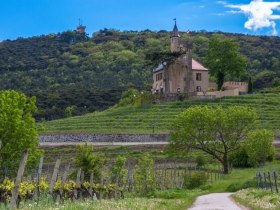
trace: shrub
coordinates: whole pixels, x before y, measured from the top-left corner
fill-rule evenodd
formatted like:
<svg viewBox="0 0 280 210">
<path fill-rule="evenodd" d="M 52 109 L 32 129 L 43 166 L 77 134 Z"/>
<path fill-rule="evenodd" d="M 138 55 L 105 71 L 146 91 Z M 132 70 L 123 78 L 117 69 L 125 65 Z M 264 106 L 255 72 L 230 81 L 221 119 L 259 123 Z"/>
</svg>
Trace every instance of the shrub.
<svg viewBox="0 0 280 210">
<path fill-rule="evenodd" d="M 198 168 L 203 167 L 206 163 L 206 161 L 205 156 L 201 155 L 197 155 L 199 156 L 196 156 L 195 162 L 196 162 Z"/>
<path fill-rule="evenodd" d="M 231 192 L 236 192 L 243 189 L 252 188 L 256 188 L 257 184 L 256 180 L 248 180 L 244 182 L 235 182 L 231 184 L 227 187 L 226 191 Z"/>
<path fill-rule="evenodd" d="M 183 101 L 187 98 L 185 94 L 181 93 L 179 93 L 178 96 L 178 101 Z"/>
<path fill-rule="evenodd" d="M 237 182 L 233 182 L 235 183 L 231 183 L 227 188 L 226 191 L 231 192 L 236 192 L 242 189 L 242 187 L 243 183 Z"/>
<path fill-rule="evenodd" d="M 78 145 L 77 149 L 78 151 L 78 155 L 74 159 L 75 164 L 83 170 L 86 176 L 89 176 L 92 171 L 94 179 L 99 181 L 101 174 L 101 169 L 103 168 L 104 164 L 106 161 L 106 159 L 104 155 L 99 153 L 94 153 L 93 150 L 93 146 L 86 143 L 83 145 Z"/>
<path fill-rule="evenodd" d="M 255 188 L 257 185 L 257 181 L 255 180 L 246 180 L 248 181 L 244 182 L 242 187 L 244 188 L 242 189 L 251 188 Z"/>
<path fill-rule="evenodd" d="M 277 78 L 277 77 L 273 79 L 273 87 L 279 87 L 280 85 L 280 78 Z"/>
<path fill-rule="evenodd" d="M 191 174 L 185 176 L 184 179 L 184 186 L 188 189 L 192 189 L 197 188 L 201 186 L 206 184 L 209 177 L 206 172 L 200 171 L 198 172 L 194 172 Z"/>
<path fill-rule="evenodd" d="M 117 182 L 121 185 L 125 183 L 126 179 L 126 175 L 128 171 L 125 167 L 126 159 L 125 157 L 119 156 L 118 156 L 114 165 L 111 171 L 111 179 L 113 182 Z"/>
<path fill-rule="evenodd" d="M 179 189 L 168 189 L 170 190 L 165 190 L 155 191 L 152 196 L 154 198 L 171 199 L 182 199 L 186 198 L 189 194 L 191 192 Z"/>
<path fill-rule="evenodd" d="M 118 106 L 122 107 L 120 106 L 133 105 L 135 101 L 135 100 L 140 94 L 138 90 L 133 88 L 129 88 L 127 91 L 123 92 L 120 100 L 118 104 Z"/>
<path fill-rule="evenodd" d="M 68 106 L 67 108 L 66 106 L 65 112 L 65 116 L 66 118 L 74 116 L 73 115 L 73 113 L 76 108 L 78 107 L 74 106 Z"/>
<path fill-rule="evenodd" d="M 250 164 L 248 162 L 248 155 L 246 151 L 245 147 L 242 147 L 240 148 L 232 154 L 230 156 L 230 163 L 231 163 L 233 167 L 250 167 Z"/>
<path fill-rule="evenodd" d="M 272 144 L 273 140 L 274 140 L 274 136 L 273 132 L 263 129 L 262 130 L 258 130 L 250 133 L 247 140 L 246 147 L 246 151 L 248 155 L 248 161 L 251 166 L 256 166 L 256 165 L 265 163 L 265 161 L 273 159 L 275 152 L 274 148 Z"/>
<path fill-rule="evenodd" d="M 274 137 L 272 132 L 264 129 L 260 130 L 258 130 L 250 133 L 244 145 L 243 145 L 236 151 L 230 156 L 230 161 L 234 167 L 250 167 L 265 163 L 265 161 L 271 161 L 274 159 L 275 153 L 274 148 L 272 144 Z"/>
<path fill-rule="evenodd" d="M 140 195 L 148 195 L 148 193 L 153 193 L 155 190 L 155 182 L 153 174 L 153 164 L 154 164 L 153 160 L 150 156 L 145 154 L 139 159 L 138 163 L 135 168 L 135 175 L 136 193 Z"/>
<path fill-rule="evenodd" d="M 265 71 L 262 71 L 255 75 L 255 81 L 257 79 L 261 79 L 267 77 L 271 77 L 275 76 L 275 72 L 267 70 L 263 70 Z"/>
</svg>

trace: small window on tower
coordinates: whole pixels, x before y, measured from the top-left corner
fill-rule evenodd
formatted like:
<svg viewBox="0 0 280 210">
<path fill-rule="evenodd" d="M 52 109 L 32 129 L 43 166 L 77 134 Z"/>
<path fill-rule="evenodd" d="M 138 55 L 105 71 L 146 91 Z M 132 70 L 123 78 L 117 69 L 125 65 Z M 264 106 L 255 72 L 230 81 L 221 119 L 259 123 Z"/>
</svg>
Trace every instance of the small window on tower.
<svg viewBox="0 0 280 210">
<path fill-rule="evenodd" d="M 201 86 L 197 86 L 196 89 L 197 92 L 201 92 Z"/>
<path fill-rule="evenodd" d="M 196 79 L 197 81 L 201 81 L 202 77 L 201 73 L 196 73 Z"/>
</svg>

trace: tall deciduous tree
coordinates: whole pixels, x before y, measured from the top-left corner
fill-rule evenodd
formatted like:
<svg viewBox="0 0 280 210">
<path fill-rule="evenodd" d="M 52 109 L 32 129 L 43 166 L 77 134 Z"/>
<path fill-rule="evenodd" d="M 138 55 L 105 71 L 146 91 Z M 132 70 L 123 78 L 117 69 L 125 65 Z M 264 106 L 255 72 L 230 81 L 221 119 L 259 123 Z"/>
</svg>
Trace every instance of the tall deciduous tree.
<svg viewBox="0 0 280 210">
<path fill-rule="evenodd" d="M 196 106 L 188 109 L 177 117 L 174 121 L 171 136 L 170 147 L 178 150 L 185 151 L 189 149 L 196 149 L 201 150 L 211 155 L 222 164 L 224 173 L 229 173 L 229 155 L 239 148 L 241 143 L 245 141 L 248 134 L 255 126 L 258 122 L 258 118 L 256 110 L 248 107 L 240 106 L 232 106 L 224 108 L 220 106 L 215 107 L 205 106 Z"/>
<path fill-rule="evenodd" d="M 239 44 L 229 39 L 217 35 L 213 35 L 209 42 L 209 46 L 206 61 L 208 67 L 211 75 L 216 77 L 219 91 L 221 89 L 225 79 L 227 76 L 231 79 L 238 79 L 245 71 L 247 61 L 245 57 L 239 52 Z"/>
<path fill-rule="evenodd" d="M 35 103 L 35 97 L 28 98 L 22 93 L 14 91 L 0 91 L 0 141 L 1 145 L 0 150 L 0 164 L 1 168 L 6 167 L 10 169 L 9 172 L 15 172 L 11 168 L 17 165 L 17 161 L 19 161 L 23 150 L 27 149 L 29 153 L 29 161 L 34 159 L 38 154 L 37 146 L 38 144 L 38 135 L 34 119 L 32 115 L 37 109 Z"/>
</svg>

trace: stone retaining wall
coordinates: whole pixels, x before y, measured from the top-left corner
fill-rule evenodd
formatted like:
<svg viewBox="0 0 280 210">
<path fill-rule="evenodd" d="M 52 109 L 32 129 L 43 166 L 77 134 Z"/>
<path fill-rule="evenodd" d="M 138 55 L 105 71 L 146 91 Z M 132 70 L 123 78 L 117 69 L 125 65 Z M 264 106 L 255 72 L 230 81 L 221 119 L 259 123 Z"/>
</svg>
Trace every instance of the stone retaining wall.
<svg viewBox="0 0 280 210">
<path fill-rule="evenodd" d="M 84 141 L 91 142 L 161 142 L 168 141 L 169 139 L 169 135 L 167 134 L 58 134 L 54 135 L 40 135 L 40 141 L 41 143 L 46 142 L 59 142 L 57 143 L 64 142 L 86 142 Z"/>
</svg>

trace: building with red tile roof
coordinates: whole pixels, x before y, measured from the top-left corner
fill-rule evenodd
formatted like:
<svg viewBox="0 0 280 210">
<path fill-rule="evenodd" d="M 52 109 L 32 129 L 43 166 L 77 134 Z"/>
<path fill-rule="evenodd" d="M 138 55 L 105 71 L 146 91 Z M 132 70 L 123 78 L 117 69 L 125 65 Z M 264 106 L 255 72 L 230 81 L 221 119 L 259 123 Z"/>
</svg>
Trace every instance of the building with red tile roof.
<svg viewBox="0 0 280 210">
<path fill-rule="evenodd" d="M 187 44 L 186 48 L 182 45 L 180 37 L 178 28 L 175 19 L 175 24 L 173 30 L 171 34 L 171 49 L 170 49 L 173 54 L 177 53 L 181 54 L 176 60 L 171 63 L 163 62 L 158 67 L 153 70 L 153 85 L 152 89 L 153 93 L 173 94 L 174 93 L 187 93 L 204 92 L 208 91 L 209 82 L 208 69 L 206 68 L 196 60 L 192 58 L 192 43 Z"/>
</svg>

